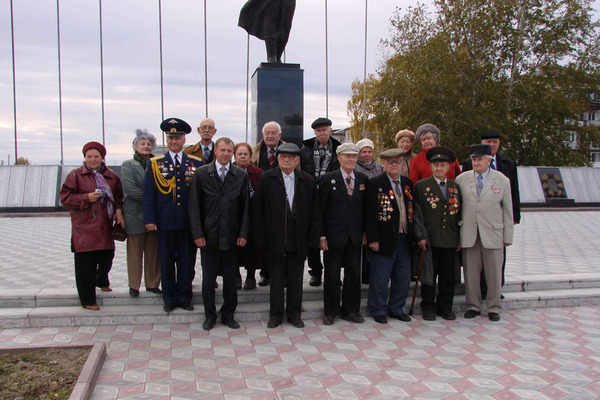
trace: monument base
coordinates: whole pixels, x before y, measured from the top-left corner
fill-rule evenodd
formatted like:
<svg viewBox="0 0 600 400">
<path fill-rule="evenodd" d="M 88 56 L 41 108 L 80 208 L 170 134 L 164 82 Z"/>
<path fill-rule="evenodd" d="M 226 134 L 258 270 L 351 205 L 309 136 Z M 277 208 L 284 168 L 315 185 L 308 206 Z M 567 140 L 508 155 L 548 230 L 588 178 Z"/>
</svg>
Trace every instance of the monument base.
<svg viewBox="0 0 600 400">
<path fill-rule="evenodd" d="M 257 143 L 262 140 L 262 127 L 266 122 L 275 121 L 281 125 L 282 131 L 282 140 L 294 143 L 300 146 L 303 139 L 303 72 L 299 64 L 283 64 L 261 63 L 251 78 L 252 92 L 252 104 L 251 109 L 252 125 L 252 144 Z"/>
</svg>

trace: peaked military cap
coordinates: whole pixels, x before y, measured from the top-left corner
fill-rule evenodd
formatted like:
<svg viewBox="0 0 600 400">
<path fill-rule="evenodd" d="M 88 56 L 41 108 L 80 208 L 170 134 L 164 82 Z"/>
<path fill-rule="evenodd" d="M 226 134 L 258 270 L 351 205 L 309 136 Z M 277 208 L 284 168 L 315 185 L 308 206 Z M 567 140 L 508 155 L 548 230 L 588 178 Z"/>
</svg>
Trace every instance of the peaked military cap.
<svg viewBox="0 0 600 400">
<path fill-rule="evenodd" d="M 451 163 L 456 160 L 456 156 L 454 152 L 450 149 L 446 147 L 442 146 L 437 146 L 430 149 L 426 152 L 426 156 L 427 160 L 431 163 L 436 162 L 447 162 Z"/>
<path fill-rule="evenodd" d="M 168 135 L 166 136 L 178 136 L 188 134 L 191 132 L 191 127 L 188 123 L 181 119 L 177 118 L 166 118 L 160 125 L 160 129 Z"/>
</svg>

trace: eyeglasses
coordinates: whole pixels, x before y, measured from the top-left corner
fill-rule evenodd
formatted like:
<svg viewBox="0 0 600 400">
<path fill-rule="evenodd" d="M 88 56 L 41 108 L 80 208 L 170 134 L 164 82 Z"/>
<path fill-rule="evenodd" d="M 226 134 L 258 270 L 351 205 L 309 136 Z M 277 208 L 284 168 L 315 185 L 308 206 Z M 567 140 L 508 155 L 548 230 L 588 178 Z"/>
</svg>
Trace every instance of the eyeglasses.
<svg viewBox="0 0 600 400">
<path fill-rule="evenodd" d="M 214 126 L 202 125 L 199 127 L 202 129 L 207 129 L 211 130 L 216 128 Z"/>
<path fill-rule="evenodd" d="M 388 164 L 393 165 L 391 164 L 399 165 L 403 162 L 402 161 L 401 159 L 385 159 L 384 162 Z"/>
</svg>

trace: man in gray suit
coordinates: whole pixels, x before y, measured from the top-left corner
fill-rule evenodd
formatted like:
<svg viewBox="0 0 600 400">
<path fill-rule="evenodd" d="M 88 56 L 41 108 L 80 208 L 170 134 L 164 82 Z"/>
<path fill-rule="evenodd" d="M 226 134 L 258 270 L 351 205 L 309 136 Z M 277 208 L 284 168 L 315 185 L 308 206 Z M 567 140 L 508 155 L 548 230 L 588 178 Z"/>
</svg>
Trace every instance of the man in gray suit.
<svg viewBox="0 0 600 400">
<path fill-rule="evenodd" d="M 491 147 L 486 144 L 477 144 L 470 147 L 470 156 L 473 166 L 473 171 L 464 172 L 456 178 L 456 182 L 460 187 L 463 202 L 462 223 L 460 234 L 463 251 L 463 264 L 465 272 L 466 307 L 465 318 L 470 319 L 481 314 L 482 299 L 480 285 L 480 276 L 483 268 L 488 284 L 487 305 L 488 316 L 491 321 L 500 321 L 501 299 L 501 284 L 503 257 L 503 249 L 512 243 L 514 229 L 512 206 L 510 180 L 501 173 L 490 168 L 491 154 Z"/>
</svg>

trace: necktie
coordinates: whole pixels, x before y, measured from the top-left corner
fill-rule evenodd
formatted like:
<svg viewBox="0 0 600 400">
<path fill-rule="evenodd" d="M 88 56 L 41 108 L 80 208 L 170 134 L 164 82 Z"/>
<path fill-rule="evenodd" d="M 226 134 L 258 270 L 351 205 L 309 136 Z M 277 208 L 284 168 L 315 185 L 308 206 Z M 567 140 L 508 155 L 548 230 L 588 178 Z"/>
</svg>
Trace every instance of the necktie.
<svg viewBox="0 0 600 400">
<path fill-rule="evenodd" d="M 223 166 L 221 168 L 220 166 L 221 175 L 221 179 L 223 183 L 225 180 L 227 169 L 227 168 Z"/>
<path fill-rule="evenodd" d="M 180 166 L 180 164 L 179 159 L 177 153 L 175 156 L 175 165 L 177 170 L 179 170 Z"/>
<path fill-rule="evenodd" d="M 348 175 L 345 180 L 346 182 L 346 186 L 347 192 L 349 196 L 352 196 L 353 194 L 352 180 L 350 175 Z"/>
<path fill-rule="evenodd" d="M 395 194 L 398 198 L 399 199 L 401 195 L 399 186 L 399 182 L 398 180 L 394 180 L 393 182 L 394 184 L 394 188 Z"/>
<path fill-rule="evenodd" d="M 204 159 L 207 160 L 210 158 L 210 150 L 208 146 L 205 146 L 203 152 Z"/>
<path fill-rule="evenodd" d="M 477 178 L 476 188 L 478 196 L 480 195 L 483 187 L 483 177 L 480 173 Z"/>
<path fill-rule="evenodd" d="M 447 199 L 446 184 L 446 182 L 445 181 L 441 181 L 439 185 L 442 193 L 445 199 Z"/>
<path fill-rule="evenodd" d="M 275 159 L 275 150 L 271 148 L 269 151 L 269 157 L 268 159 L 270 167 L 274 167 L 273 166 Z"/>
<path fill-rule="evenodd" d="M 495 161 L 495 160 L 496 159 L 492 158 L 490 166 L 492 170 L 493 169 L 496 170 Z"/>
</svg>

